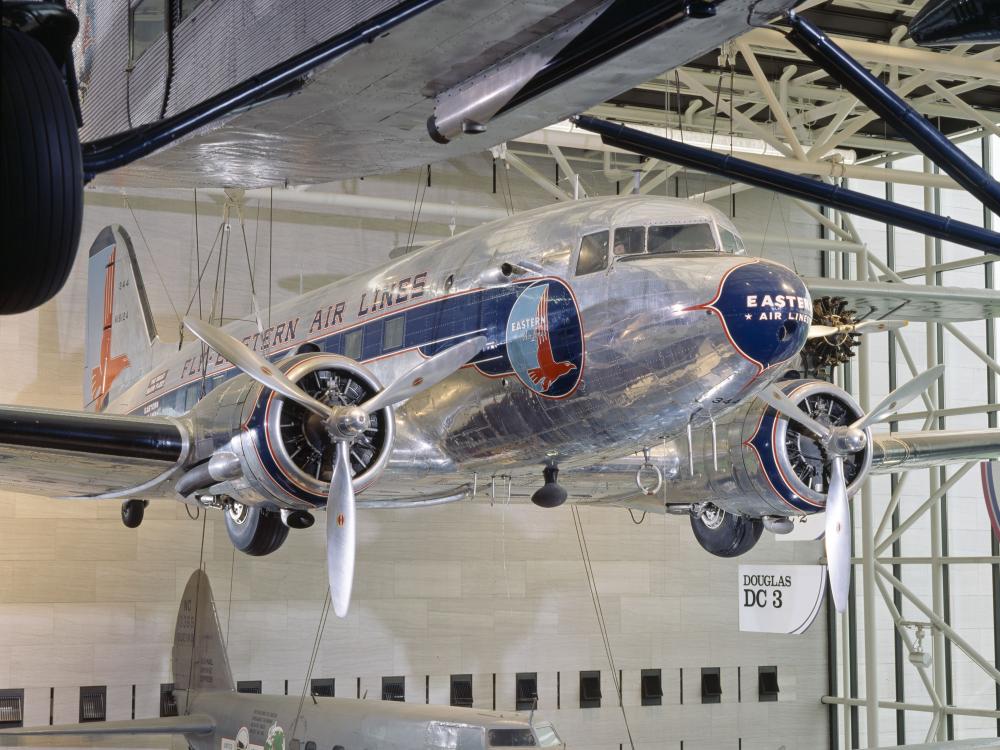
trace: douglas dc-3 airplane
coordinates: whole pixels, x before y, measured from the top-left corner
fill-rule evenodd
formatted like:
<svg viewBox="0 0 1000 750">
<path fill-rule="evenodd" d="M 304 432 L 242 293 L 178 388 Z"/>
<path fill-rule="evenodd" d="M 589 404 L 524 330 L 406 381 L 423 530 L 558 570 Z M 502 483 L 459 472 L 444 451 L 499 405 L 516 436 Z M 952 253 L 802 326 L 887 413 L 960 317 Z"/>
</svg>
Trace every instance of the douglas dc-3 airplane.
<svg viewBox="0 0 1000 750">
<path fill-rule="evenodd" d="M 811 328 L 813 303 L 804 279 L 777 263 L 746 255 L 735 225 L 715 209 L 686 201 L 635 196 L 576 201 L 535 210 L 469 230 L 270 310 L 268 327 L 237 321 L 222 329 L 193 318 L 184 322 L 200 339 L 178 349 L 159 347 L 128 237 L 121 228 L 105 228 L 90 250 L 85 386 L 96 414 L 21 407 L 0 407 L 0 483 L 34 494 L 122 499 L 125 525 L 140 523 L 145 500 L 166 498 L 223 509 L 231 541 L 241 551 L 260 556 L 278 549 L 290 529 L 310 526 L 316 509 L 327 510 L 328 569 L 335 612 L 345 615 L 353 579 L 356 507 L 413 507 L 471 498 L 499 477 L 524 488 L 545 479 L 531 500 L 547 508 L 567 500 L 688 513 L 702 547 L 722 557 L 744 553 L 754 545 L 765 527 L 780 533 L 797 517 L 826 509 L 827 553 L 835 603 L 842 609 L 848 595 L 850 535 L 848 500 L 870 471 L 995 456 L 1000 452 L 1000 431 L 873 436 L 870 428 L 916 397 L 942 373 L 939 367 L 922 374 L 864 414 L 849 393 L 825 381 L 799 378 L 793 366 L 810 335 L 828 337 L 899 324 L 882 321 Z M 913 296 L 915 286 L 882 284 L 882 304 L 900 307 Z M 665 461 L 623 458 L 666 443 Z"/>
<path fill-rule="evenodd" d="M 382 748 L 386 750 L 432 750 L 531 747 L 557 749 L 565 747 L 550 723 L 520 716 L 473 708 L 446 707 L 351 698 L 317 697 L 303 702 L 300 696 L 250 695 L 236 692 L 208 577 L 198 569 L 190 577 L 180 603 L 174 638 L 172 664 L 177 715 L 158 718 L 7 729 L 0 730 L 0 738 L 15 736 L 108 737 L 120 735 L 182 734 L 191 750 L 300 750 L 304 748 Z"/>
</svg>

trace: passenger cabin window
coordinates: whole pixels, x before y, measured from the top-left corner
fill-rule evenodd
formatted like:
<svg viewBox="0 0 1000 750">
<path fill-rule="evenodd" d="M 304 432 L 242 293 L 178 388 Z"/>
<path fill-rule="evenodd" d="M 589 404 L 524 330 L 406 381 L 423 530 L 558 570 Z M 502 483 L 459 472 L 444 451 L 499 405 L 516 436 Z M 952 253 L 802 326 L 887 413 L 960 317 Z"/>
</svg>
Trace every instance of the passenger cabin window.
<svg viewBox="0 0 1000 750">
<path fill-rule="evenodd" d="M 745 247 L 741 238 L 728 230 L 724 228 L 720 227 L 720 231 L 724 251 L 736 254 L 740 254 L 744 252 Z"/>
<path fill-rule="evenodd" d="M 608 265 L 608 232 L 604 231 L 587 235 L 582 238 L 576 273 L 577 277 L 606 269 Z"/>
<path fill-rule="evenodd" d="M 362 352 L 362 344 L 363 330 L 359 328 L 347 333 L 344 337 L 344 341 L 343 356 L 356 360 L 360 360 Z"/>
<path fill-rule="evenodd" d="M 709 222 L 691 224 L 650 226 L 648 230 L 647 245 L 647 254 L 662 254 L 698 251 L 716 251 L 717 247 Z"/>
<path fill-rule="evenodd" d="M 615 256 L 635 254 L 639 254 L 644 252 L 645 228 L 641 227 L 633 227 L 617 228 L 614 232 L 613 251 Z"/>
<path fill-rule="evenodd" d="M 383 352 L 400 347 L 403 343 L 405 322 L 405 317 L 401 315 L 390 319 L 385 322 L 383 334 Z"/>
<path fill-rule="evenodd" d="M 130 60 L 134 62 L 165 33 L 166 7 L 167 0 L 139 0 L 131 6 L 129 17 Z"/>
</svg>

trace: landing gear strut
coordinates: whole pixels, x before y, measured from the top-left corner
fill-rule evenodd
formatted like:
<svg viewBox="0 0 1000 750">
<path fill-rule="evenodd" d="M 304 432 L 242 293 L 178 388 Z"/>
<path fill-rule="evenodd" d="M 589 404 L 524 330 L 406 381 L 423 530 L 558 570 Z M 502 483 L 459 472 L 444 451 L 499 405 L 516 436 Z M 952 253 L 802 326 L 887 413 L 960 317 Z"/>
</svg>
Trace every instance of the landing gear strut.
<svg viewBox="0 0 1000 750">
<path fill-rule="evenodd" d="M 123 523 L 127 528 L 136 528 L 143 522 L 145 508 L 148 504 L 148 500 L 133 499 L 122 502 L 121 509 L 121 515 Z"/>
<path fill-rule="evenodd" d="M 549 508 L 557 507 L 563 504 L 567 498 L 567 493 L 565 489 L 557 483 L 558 473 L 559 469 L 555 466 L 546 466 L 543 470 L 544 485 L 533 494 L 531 498 L 532 502 L 540 507 Z"/>
</svg>

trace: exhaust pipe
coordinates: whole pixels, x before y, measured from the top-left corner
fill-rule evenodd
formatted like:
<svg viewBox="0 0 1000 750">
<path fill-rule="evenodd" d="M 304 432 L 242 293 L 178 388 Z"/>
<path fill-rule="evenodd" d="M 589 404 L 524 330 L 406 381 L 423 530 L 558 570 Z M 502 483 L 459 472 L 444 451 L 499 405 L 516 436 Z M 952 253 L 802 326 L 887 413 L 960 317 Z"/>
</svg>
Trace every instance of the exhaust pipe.
<svg viewBox="0 0 1000 750">
<path fill-rule="evenodd" d="M 282 523 L 291 529 L 306 529 L 310 527 L 314 524 L 315 520 L 314 516 L 307 511 L 301 510 L 281 509 L 280 514 Z"/>
</svg>

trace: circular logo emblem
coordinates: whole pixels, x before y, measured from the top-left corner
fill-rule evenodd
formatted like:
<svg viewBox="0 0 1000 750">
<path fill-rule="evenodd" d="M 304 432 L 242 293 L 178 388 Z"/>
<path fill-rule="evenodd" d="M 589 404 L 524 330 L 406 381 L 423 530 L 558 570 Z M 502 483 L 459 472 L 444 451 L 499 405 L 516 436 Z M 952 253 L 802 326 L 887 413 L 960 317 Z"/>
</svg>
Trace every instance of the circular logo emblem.
<svg viewBox="0 0 1000 750">
<path fill-rule="evenodd" d="M 539 395 L 549 398 L 561 398 L 573 393 L 582 375 L 584 354 L 583 335 L 579 312 L 572 294 L 562 282 L 555 280 L 544 280 L 531 285 L 519 294 L 509 314 L 506 329 L 507 354 L 515 374 L 524 385 Z"/>
</svg>

